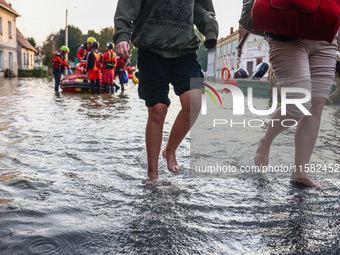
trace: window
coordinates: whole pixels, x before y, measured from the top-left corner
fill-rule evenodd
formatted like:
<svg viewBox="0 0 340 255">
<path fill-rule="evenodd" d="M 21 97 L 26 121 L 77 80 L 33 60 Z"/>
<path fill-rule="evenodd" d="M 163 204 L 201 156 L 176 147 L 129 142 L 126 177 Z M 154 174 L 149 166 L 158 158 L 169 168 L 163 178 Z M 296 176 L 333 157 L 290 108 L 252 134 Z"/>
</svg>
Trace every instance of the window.
<svg viewBox="0 0 340 255">
<path fill-rule="evenodd" d="M 0 35 L 4 34 L 3 33 L 2 28 L 2 17 L 0 17 Z"/>
<path fill-rule="evenodd" d="M 261 58 L 256 58 L 256 65 L 260 64 L 261 62 L 262 64 L 263 59 Z"/>
<path fill-rule="evenodd" d="M 248 61 L 247 64 L 247 70 L 250 76 L 252 75 L 253 71 L 253 61 Z"/>
<path fill-rule="evenodd" d="M 3 51 L 0 51 L 0 70 L 3 70 Z"/>
<path fill-rule="evenodd" d="M 234 40 L 232 43 L 232 54 L 234 57 L 237 53 L 238 40 Z"/>
<path fill-rule="evenodd" d="M 9 20 L 8 22 L 8 28 L 9 38 L 12 38 L 12 24 Z"/>
<path fill-rule="evenodd" d="M 13 53 L 11 52 L 9 52 L 9 69 L 12 70 L 13 70 Z"/>
<path fill-rule="evenodd" d="M 228 43 L 228 44 L 227 48 L 228 46 L 227 50 L 228 56 L 230 56 L 231 50 L 231 43 Z"/>
</svg>

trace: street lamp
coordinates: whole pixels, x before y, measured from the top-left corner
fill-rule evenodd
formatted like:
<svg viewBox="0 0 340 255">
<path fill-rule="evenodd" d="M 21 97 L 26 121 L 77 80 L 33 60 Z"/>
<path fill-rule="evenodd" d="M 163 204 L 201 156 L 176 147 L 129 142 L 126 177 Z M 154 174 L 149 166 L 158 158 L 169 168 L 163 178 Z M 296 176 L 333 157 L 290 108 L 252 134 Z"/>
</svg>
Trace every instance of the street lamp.
<svg viewBox="0 0 340 255">
<path fill-rule="evenodd" d="M 68 46 L 68 20 L 67 22 L 68 16 L 68 9 L 66 9 L 66 20 L 65 35 L 65 46 L 69 47 Z M 68 61 L 68 54 L 66 54 L 66 61 Z"/>
<path fill-rule="evenodd" d="M 68 46 L 68 9 L 66 9 L 66 20 L 65 35 L 65 46 L 69 47 Z M 66 54 L 66 61 L 68 61 L 68 54 Z M 77 8 L 77 6 L 76 6 L 72 8 Z"/>
</svg>

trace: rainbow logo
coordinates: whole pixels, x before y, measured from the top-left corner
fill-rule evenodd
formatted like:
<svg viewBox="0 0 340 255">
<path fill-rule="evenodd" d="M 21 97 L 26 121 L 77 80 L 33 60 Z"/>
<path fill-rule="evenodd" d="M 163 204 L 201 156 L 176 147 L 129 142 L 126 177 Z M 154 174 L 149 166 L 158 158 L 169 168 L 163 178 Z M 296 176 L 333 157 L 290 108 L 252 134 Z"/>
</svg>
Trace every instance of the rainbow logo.
<svg viewBox="0 0 340 255">
<path fill-rule="evenodd" d="M 211 86 L 207 84 L 204 83 L 204 86 L 208 87 L 217 97 L 222 107 L 222 101 L 219 95 L 215 89 Z M 212 93 L 207 90 L 203 88 L 200 89 L 202 90 L 208 94 L 213 100 L 215 104 L 216 106 L 217 104 L 217 103 Z"/>
</svg>

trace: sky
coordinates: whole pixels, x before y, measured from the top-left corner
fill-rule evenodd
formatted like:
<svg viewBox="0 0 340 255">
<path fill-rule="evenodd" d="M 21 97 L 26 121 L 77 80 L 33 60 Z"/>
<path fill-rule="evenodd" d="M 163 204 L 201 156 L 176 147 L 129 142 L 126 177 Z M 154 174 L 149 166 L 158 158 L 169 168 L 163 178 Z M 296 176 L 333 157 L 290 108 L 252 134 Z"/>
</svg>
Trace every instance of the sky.
<svg viewBox="0 0 340 255">
<path fill-rule="evenodd" d="M 22 32 L 25 37 L 33 37 L 40 46 L 46 39 L 49 34 L 58 32 L 60 29 L 64 29 L 66 24 L 66 9 L 68 9 L 68 24 L 80 28 L 85 35 L 88 30 L 94 30 L 99 33 L 101 29 L 114 25 L 113 20 L 117 3 L 117 0 L 100 0 L 96 1 L 84 0 L 10 0 L 5 0 L 13 5 L 11 7 L 21 15 L 17 19 L 17 27 Z M 219 24 L 219 37 L 224 37 L 230 34 L 230 27 L 238 28 L 238 21 L 240 16 L 242 4 L 242 0 L 212 0 L 215 8 L 216 18 Z"/>
</svg>

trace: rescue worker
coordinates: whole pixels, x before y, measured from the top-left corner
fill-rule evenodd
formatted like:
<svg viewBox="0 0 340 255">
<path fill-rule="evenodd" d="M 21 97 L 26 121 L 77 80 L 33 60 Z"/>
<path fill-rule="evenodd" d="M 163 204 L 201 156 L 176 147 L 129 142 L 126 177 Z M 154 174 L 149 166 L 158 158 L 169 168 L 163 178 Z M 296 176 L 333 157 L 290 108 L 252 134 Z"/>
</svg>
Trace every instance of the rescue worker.
<svg viewBox="0 0 340 255">
<path fill-rule="evenodd" d="M 76 62 L 81 62 L 79 63 L 86 61 L 88 55 L 91 50 L 91 44 L 97 40 L 93 37 L 88 37 L 87 39 L 87 43 L 81 44 L 79 48 L 78 47 Z"/>
<path fill-rule="evenodd" d="M 123 58 L 119 56 L 117 56 L 117 62 L 115 70 L 115 79 L 117 75 L 119 77 L 119 81 L 121 86 L 121 91 L 124 92 L 124 80 L 123 75 L 124 77 L 125 68 L 127 63 L 126 59 Z M 116 93 L 119 88 L 119 86 L 116 87 Z"/>
<path fill-rule="evenodd" d="M 102 59 L 102 55 L 98 50 L 99 46 L 99 42 L 95 41 L 96 42 L 92 42 L 91 47 L 92 51 L 88 54 L 87 66 L 87 70 L 91 84 L 91 94 L 95 94 L 95 89 L 97 90 L 97 94 L 100 94 L 100 89 L 101 71 L 102 67 L 103 69 Z"/>
<path fill-rule="evenodd" d="M 60 50 L 61 51 L 56 52 L 52 57 L 52 61 L 53 73 L 55 80 L 55 92 L 58 92 L 59 90 L 59 86 L 61 79 L 62 74 L 65 69 L 65 67 L 70 69 L 69 63 L 65 62 L 65 56 L 68 52 L 69 54 L 69 48 L 66 46 L 62 46 Z"/>
<path fill-rule="evenodd" d="M 116 64 L 117 58 L 116 54 L 113 51 L 114 46 L 113 43 L 109 42 L 106 45 L 106 51 L 103 55 L 102 57 L 103 61 L 103 68 L 102 81 L 105 86 L 106 93 L 110 93 L 110 89 L 112 94 L 114 93 L 114 87 L 113 89 L 114 83 L 114 68 Z"/>
</svg>

